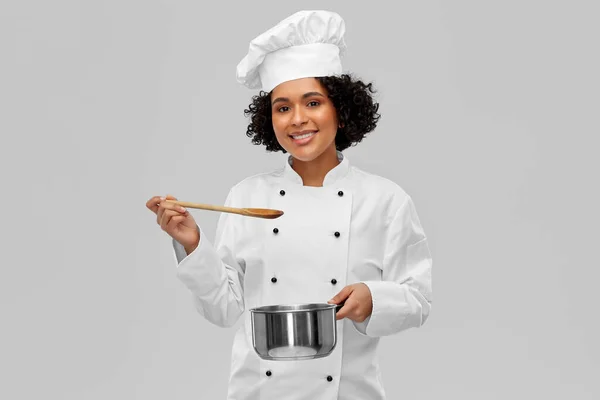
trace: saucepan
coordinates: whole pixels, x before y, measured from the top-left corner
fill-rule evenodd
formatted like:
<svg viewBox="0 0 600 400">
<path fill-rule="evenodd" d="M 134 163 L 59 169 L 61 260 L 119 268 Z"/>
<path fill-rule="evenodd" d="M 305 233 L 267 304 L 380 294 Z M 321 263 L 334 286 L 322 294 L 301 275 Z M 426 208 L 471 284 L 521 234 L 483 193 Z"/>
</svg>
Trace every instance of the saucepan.
<svg viewBox="0 0 600 400">
<path fill-rule="evenodd" d="M 320 358 L 330 355 L 337 345 L 337 331 L 336 314 L 342 308 L 344 303 L 338 305 L 325 303 L 307 303 L 305 304 L 279 305 L 269 305 L 250 309 L 253 346 L 259 357 L 266 360 L 304 360 Z"/>
</svg>

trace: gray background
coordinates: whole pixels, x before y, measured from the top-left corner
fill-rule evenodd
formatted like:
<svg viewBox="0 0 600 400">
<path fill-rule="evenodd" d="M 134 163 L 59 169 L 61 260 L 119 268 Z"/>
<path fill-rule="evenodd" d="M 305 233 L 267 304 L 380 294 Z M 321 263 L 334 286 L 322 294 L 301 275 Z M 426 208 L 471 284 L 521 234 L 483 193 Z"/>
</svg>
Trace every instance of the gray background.
<svg viewBox="0 0 600 400">
<path fill-rule="evenodd" d="M 349 51 L 344 68 L 377 85 L 383 118 L 377 130 L 365 142 L 345 153 L 360 168 L 394 179 L 412 195 L 430 240 L 434 261 L 434 308 L 425 327 L 383 339 L 380 353 L 384 382 L 390 399 L 599 399 L 598 293 L 598 163 L 599 105 L 598 3 L 593 1 L 514 1 L 294 2 L 106 1 L 59 1 L 2 2 L 0 16 L 0 111 L 2 195 L 0 307 L 0 399 L 222 399 L 226 392 L 232 331 L 214 327 L 195 313 L 188 290 L 177 280 L 170 242 L 144 204 L 150 196 L 170 193 L 183 200 L 221 204 L 230 186 L 248 175 L 281 166 L 283 158 L 248 143 L 243 112 L 253 93 L 235 82 L 235 66 L 245 54 L 250 39 L 298 9 L 324 8 L 338 11 L 347 21 Z M 218 213 L 194 210 L 194 216 L 213 238 Z"/>
</svg>

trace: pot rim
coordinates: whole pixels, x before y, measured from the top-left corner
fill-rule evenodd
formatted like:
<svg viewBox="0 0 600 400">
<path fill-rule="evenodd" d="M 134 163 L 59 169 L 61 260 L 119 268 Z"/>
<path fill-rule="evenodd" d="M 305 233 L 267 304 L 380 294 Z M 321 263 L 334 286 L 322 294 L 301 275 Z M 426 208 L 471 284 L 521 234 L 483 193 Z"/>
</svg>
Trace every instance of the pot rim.
<svg viewBox="0 0 600 400">
<path fill-rule="evenodd" d="M 252 313 L 269 314 L 290 313 L 307 312 L 320 311 L 324 311 L 336 308 L 338 306 L 335 304 L 323 303 L 299 303 L 297 304 L 275 305 L 267 305 L 253 308 L 249 310 Z"/>
</svg>

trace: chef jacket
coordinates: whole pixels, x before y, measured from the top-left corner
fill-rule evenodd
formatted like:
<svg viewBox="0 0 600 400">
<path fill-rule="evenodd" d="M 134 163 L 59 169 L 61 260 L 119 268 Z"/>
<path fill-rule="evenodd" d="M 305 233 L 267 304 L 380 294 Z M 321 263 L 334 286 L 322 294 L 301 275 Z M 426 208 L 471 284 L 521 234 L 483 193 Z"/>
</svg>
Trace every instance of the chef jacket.
<svg viewBox="0 0 600 400">
<path fill-rule="evenodd" d="M 248 177 L 231 188 L 225 202 L 225 206 L 269 208 L 285 211 L 278 219 L 261 219 L 226 213 L 220 214 L 213 245 L 200 226 L 200 243 L 188 256 L 181 244 L 173 240 L 178 277 L 192 294 L 195 309 L 207 320 L 220 327 L 231 327 L 243 316 L 243 322 L 234 337 L 228 395 L 229 400 L 279 399 L 294 400 L 367 400 L 386 399 L 376 353 L 380 338 L 423 325 L 430 313 L 432 298 L 432 262 L 427 239 L 410 196 L 398 185 L 387 179 L 364 171 L 351 164 L 347 157 L 338 151 L 339 164 L 327 173 L 322 187 L 304 186 L 301 177 L 293 170 L 291 157 L 277 170 Z M 364 322 L 358 323 L 346 318 L 338 321 L 338 344 L 329 356 L 312 360 L 280 361 L 263 360 L 254 352 L 249 308 L 266 305 L 327 302 L 345 286 L 359 282 L 366 283 L 372 294 L 372 313 Z"/>
</svg>

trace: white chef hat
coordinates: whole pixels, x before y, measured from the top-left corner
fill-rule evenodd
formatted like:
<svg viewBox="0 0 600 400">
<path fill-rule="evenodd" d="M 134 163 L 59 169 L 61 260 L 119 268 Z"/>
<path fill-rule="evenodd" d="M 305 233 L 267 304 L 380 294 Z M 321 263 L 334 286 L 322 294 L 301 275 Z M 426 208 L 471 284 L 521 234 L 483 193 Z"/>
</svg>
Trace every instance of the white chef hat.
<svg viewBox="0 0 600 400">
<path fill-rule="evenodd" d="M 260 88 L 268 93 L 280 83 L 300 78 L 337 75 L 342 73 L 341 57 L 345 54 L 346 46 L 344 40 L 345 24 L 341 16 L 334 12 L 319 10 L 312 11 L 299 11 L 288 17 L 255 38 L 250 43 L 248 53 L 237 66 L 237 81 L 251 89 Z"/>
</svg>

